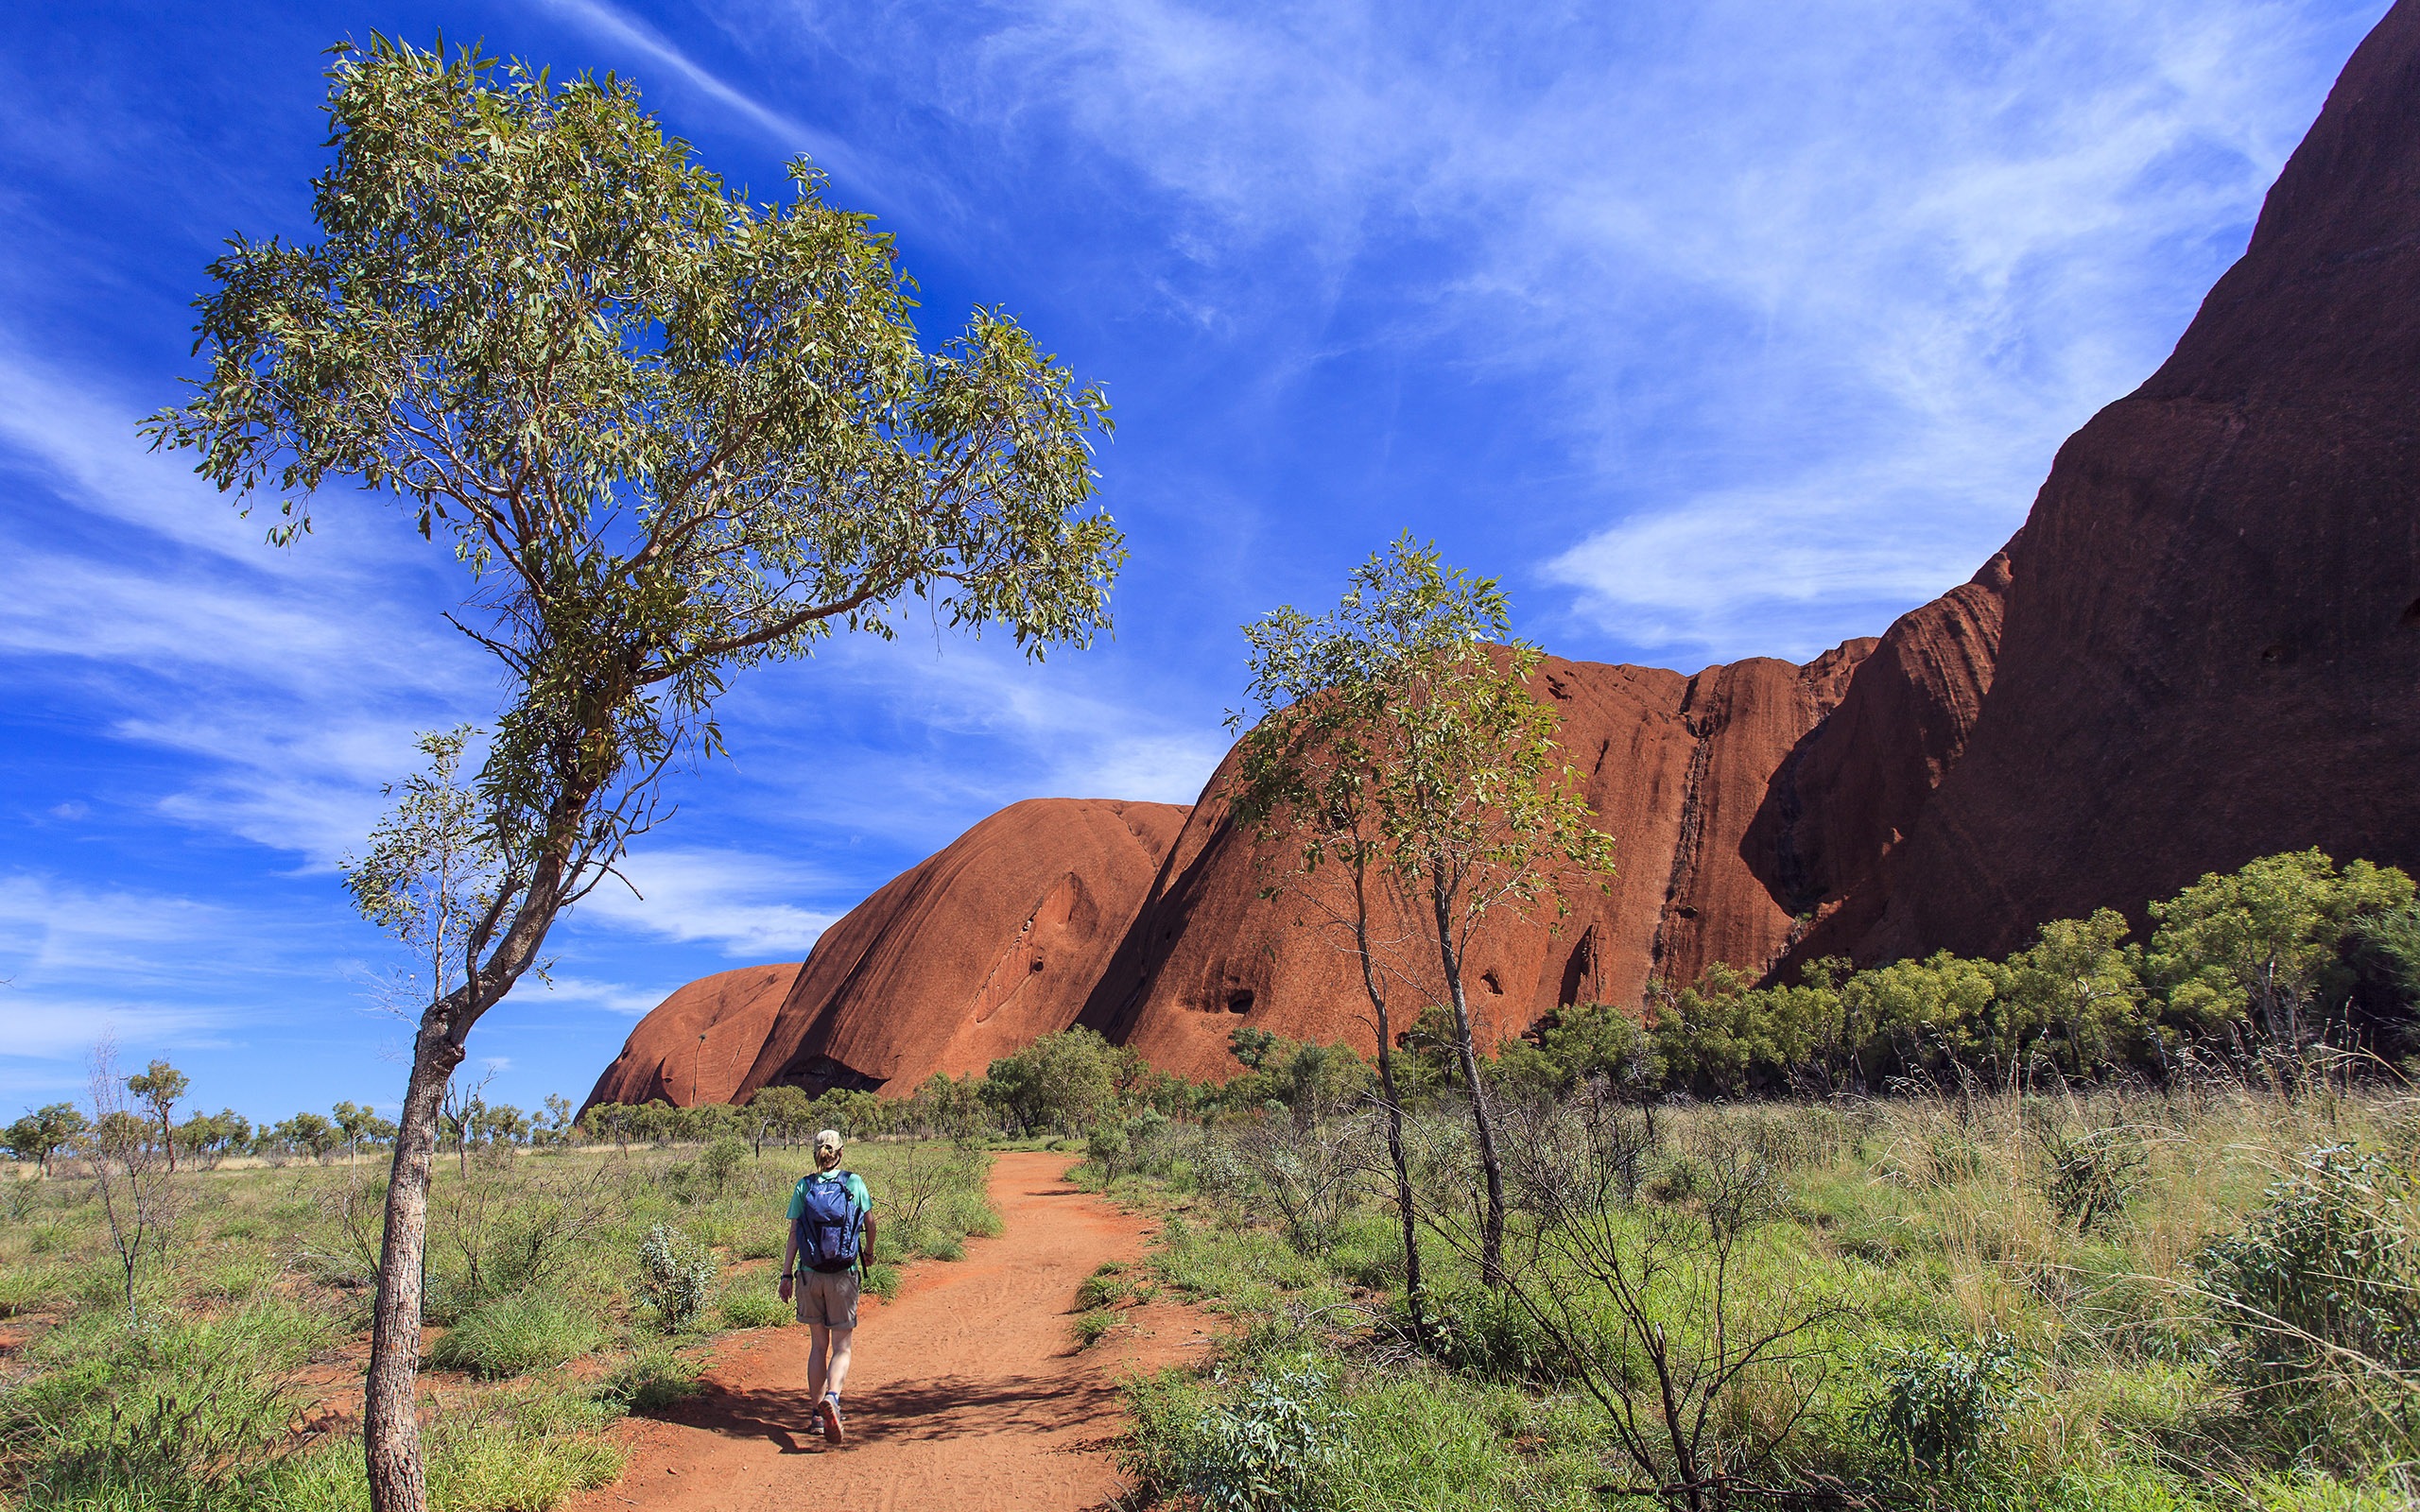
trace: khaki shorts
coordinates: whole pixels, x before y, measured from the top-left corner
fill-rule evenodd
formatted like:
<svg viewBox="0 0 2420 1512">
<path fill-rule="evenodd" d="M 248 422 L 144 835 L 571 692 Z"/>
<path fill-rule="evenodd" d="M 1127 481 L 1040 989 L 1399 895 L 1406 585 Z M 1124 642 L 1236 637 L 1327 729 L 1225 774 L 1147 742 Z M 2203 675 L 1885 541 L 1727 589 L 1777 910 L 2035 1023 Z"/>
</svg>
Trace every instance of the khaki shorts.
<svg viewBox="0 0 2420 1512">
<path fill-rule="evenodd" d="M 860 1285 L 858 1271 L 854 1266 L 848 1270 L 832 1274 L 803 1269 L 798 1275 L 795 1290 L 796 1316 L 801 1323 L 852 1329 L 857 1326 Z"/>
</svg>

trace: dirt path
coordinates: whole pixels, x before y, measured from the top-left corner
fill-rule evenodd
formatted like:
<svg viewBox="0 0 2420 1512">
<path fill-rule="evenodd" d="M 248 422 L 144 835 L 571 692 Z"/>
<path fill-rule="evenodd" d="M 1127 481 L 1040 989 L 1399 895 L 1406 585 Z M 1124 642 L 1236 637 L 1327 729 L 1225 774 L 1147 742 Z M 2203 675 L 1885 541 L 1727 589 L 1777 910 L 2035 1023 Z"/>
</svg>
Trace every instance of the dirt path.
<svg viewBox="0 0 2420 1512">
<path fill-rule="evenodd" d="M 1001 1238 L 970 1241 L 964 1262 L 917 1265 L 891 1304 L 865 1303 L 846 1395 L 850 1442 L 830 1450 L 815 1432 L 806 1384 L 807 1330 L 798 1327 L 755 1332 L 719 1351 L 700 1395 L 660 1420 L 635 1420 L 624 1430 L 634 1452 L 622 1480 L 573 1503 L 576 1512 L 615 1512 L 631 1507 L 698 1512 L 1080 1512 L 1099 1506 L 1118 1489 L 1108 1448 L 1122 1428 L 1116 1383 L 1129 1372 L 1174 1364 L 1207 1342 L 1191 1314 L 1167 1305 L 1122 1313 L 1127 1322 L 1091 1349 L 1077 1352 L 1071 1332 L 1077 1288 L 1103 1261 L 1140 1258 L 1147 1224 L 1065 1183 L 1070 1156 L 1007 1152 L 997 1156 L 989 1192 L 1005 1223 Z"/>
</svg>

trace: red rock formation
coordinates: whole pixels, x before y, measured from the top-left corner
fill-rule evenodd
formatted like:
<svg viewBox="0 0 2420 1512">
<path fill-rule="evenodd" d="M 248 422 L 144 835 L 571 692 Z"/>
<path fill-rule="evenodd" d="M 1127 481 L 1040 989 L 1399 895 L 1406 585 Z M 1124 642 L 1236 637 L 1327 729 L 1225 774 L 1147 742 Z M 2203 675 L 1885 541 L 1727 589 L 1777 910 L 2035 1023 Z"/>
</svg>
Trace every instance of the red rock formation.
<svg viewBox="0 0 2420 1512">
<path fill-rule="evenodd" d="M 1504 914 L 1478 935 L 1465 967 L 1465 989 L 1486 1038 L 1514 1035 L 1560 1004 L 1589 1000 L 1636 1005 L 1651 977 L 1684 982 L 1718 958 L 1761 973 L 1789 953 L 1799 911 L 1872 881 L 1924 793 L 1908 789 L 1950 762 L 1987 681 L 2001 577 L 1989 575 L 1902 620 L 1884 641 L 1855 640 L 1802 667 L 1765 658 L 1683 676 L 1669 671 L 1546 659 L 1534 686 L 1560 710 L 1565 760 L 1586 774 L 1585 793 L 1600 826 L 1616 838 L 1617 871 L 1607 888 L 1571 891 L 1565 916 Z M 1224 1077 L 1236 1070 L 1225 1041 L 1238 1022 L 1298 1039 L 1375 1044 L 1349 936 L 1335 927 L 1336 883 L 1305 882 L 1272 899 L 1260 896 L 1279 876 L 1274 856 L 1229 823 L 1223 765 L 1198 803 L 1081 1021 L 1182 1074 Z M 1394 904 L 1378 931 L 1406 987 L 1407 1021 L 1441 991 L 1434 954 L 1416 911 Z M 1804 810 L 1827 813 L 1828 783 L 1859 789 L 1838 819 L 1811 826 L 1774 798 L 1776 773 L 1794 763 Z M 1854 713 L 1843 734 L 1826 744 L 1817 734 Z"/>
<path fill-rule="evenodd" d="M 1763 659 L 1681 674 L 1547 659 L 1537 687 L 1564 712 L 1563 743 L 1619 854 L 1609 889 L 1579 893 L 1564 919 L 1499 918 L 1470 952 L 1469 990 L 1489 1034 L 1513 1034 L 1562 1002 L 1639 1003 L 1651 977 L 1683 982 L 1714 960 L 1770 974 L 1813 955 L 2005 952 L 2045 919 L 2142 904 L 2209 870 L 2308 844 L 2411 868 L 2420 861 L 2420 0 L 2402 0 L 2363 43 L 2270 196 L 2249 250 L 2217 285 L 2167 365 L 2066 444 L 2023 531 L 1967 585 L 1803 667 Z M 934 1070 L 968 1070 L 1080 1019 L 1187 1075 L 1233 1074 L 1226 1036 L 1240 1022 L 1298 1038 L 1370 1045 L 1357 968 L 1313 895 L 1260 896 L 1277 875 L 1226 815 L 1223 767 L 1195 807 L 1055 801 L 1013 805 L 878 892 L 819 942 L 735 1091 L 776 1081 L 908 1088 Z M 682 1005 L 709 978 L 652 1014 L 600 1085 L 679 1094 Z M 1407 1018 L 1437 991 L 1419 924 L 1399 909 L 1381 929 L 1408 982 Z"/>
<path fill-rule="evenodd" d="M 2022 943 L 2038 922 L 2107 905 L 2133 910 L 2205 872 L 2306 845 L 2411 868 L 2420 857 L 2420 9 L 2404 0 L 2354 53 L 2316 123 L 2272 189 L 2246 255 L 2217 284 L 2169 360 L 2140 389 L 2104 409 L 2063 447 L 2017 542 L 1997 676 L 1963 756 L 1911 833 L 1882 918 L 1858 951 L 1869 959 L 1944 947 L 1994 954 Z"/>
<path fill-rule="evenodd" d="M 1122 937 L 1187 812 L 1183 806 L 1109 800 L 1035 799 L 1011 805 L 979 823 L 942 850 L 884 886 L 821 936 L 735 1090 L 742 1097 L 768 1084 L 885 1088 L 905 1093 L 935 1073 L 973 1073 L 1041 1036 L 1070 1026 Z"/>
<path fill-rule="evenodd" d="M 755 1058 L 803 967 L 798 963 L 749 966 L 705 977 L 677 989 L 635 1026 L 615 1060 L 602 1074 L 582 1108 L 607 1102 L 639 1104 L 661 1098 L 680 1106 L 732 1100 Z"/>
<path fill-rule="evenodd" d="M 1276 877 L 1268 855 L 1228 823 L 1223 765 L 1195 807 L 1041 799 L 1006 808 L 878 891 L 823 935 L 777 1011 L 758 1013 L 762 1046 L 741 1076 L 700 1085 L 719 1101 L 774 1083 L 909 1090 L 935 1072 L 975 1072 L 1038 1037 L 1081 1021 L 1182 1074 L 1222 1078 L 1236 1072 L 1225 1037 L 1240 1022 L 1295 1038 L 1371 1045 L 1357 967 L 1311 891 L 1261 897 Z M 1560 711 L 1565 760 L 1586 773 L 1586 797 L 1617 848 L 1617 872 L 1605 888 L 1573 891 L 1567 917 L 1498 915 L 1471 951 L 1465 986 L 1488 1035 L 1514 1035 L 1562 1003 L 1640 1003 L 1651 976 L 1684 981 L 1718 958 L 1760 972 L 1783 959 L 1799 936 L 1796 914 L 1833 910 L 1880 885 L 1890 850 L 1957 748 L 1988 679 L 2003 570 L 1988 569 L 1975 583 L 1903 618 L 1882 641 L 1855 640 L 1803 667 L 1761 658 L 1696 674 L 1546 658 L 1534 685 Z M 678 1072 L 691 1028 L 678 1011 L 688 988 L 640 1026 L 624 1061 L 671 1064 L 671 1075 L 614 1070 L 600 1084 L 686 1101 Z M 1398 909 L 1380 931 L 1409 994 L 1408 1021 L 1437 991 L 1434 954 L 1415 913 Z"/>
</svg>

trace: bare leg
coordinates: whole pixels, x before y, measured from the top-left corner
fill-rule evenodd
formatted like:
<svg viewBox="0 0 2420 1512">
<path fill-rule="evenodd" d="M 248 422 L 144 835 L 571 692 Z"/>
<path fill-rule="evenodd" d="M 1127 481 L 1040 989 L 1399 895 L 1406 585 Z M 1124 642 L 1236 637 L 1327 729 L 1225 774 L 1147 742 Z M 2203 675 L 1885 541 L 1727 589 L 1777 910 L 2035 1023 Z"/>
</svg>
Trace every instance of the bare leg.
<svg viewBox="0 0 2420 1512">
<path fill-rule="evenodd" d="M 829 1328 L 829 1350 L 828 1380 L 817 1396 L 828 1395 L 835 1399 L 839 1398 L 850 1367 L 854 1328 Z M 818 1373 L 821 1375 L 820 1357 Z"/>
<path fill-rule="evenodd" d="M 826 1392 L 827 1350 L 834 1342 L 832 1335 L 834 1332 L 821 1323 L 810 1323 L 809 1394 L 810 1400 L 820 1400 Z M 845 1339 L 850 1331 L 843 1330 L 837 1353 L 841 1374 L 845 1374 L 846 1347 Z"/>
</svg>

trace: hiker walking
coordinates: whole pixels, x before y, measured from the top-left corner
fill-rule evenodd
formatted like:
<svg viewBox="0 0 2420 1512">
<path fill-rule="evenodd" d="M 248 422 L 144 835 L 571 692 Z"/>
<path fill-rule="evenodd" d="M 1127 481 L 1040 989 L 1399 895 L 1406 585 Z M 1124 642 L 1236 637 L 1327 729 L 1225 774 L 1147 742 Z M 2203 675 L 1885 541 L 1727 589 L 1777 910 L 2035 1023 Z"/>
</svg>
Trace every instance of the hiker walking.
<svg viewBox="0 0 2420 1512">
<path fill-rule="evenodd" d="M 818 1171 L 799 1179 L 791 1195 L 779 1296 L 786 1302 L 796 1296 L 797 1318 L 810 1328 L 809 1385 L 825 1439 L 835 1445 L 845 1441 L 839 1400 L 851 1361 L 851 1345 L 857 1319 L 862 1272 L 877 1233 L 868 1191 L 858 1175 L 838 1169 L 843 1141 L 835 1129 L 817 1132 L 812 1144 Z"/>
</svg>

